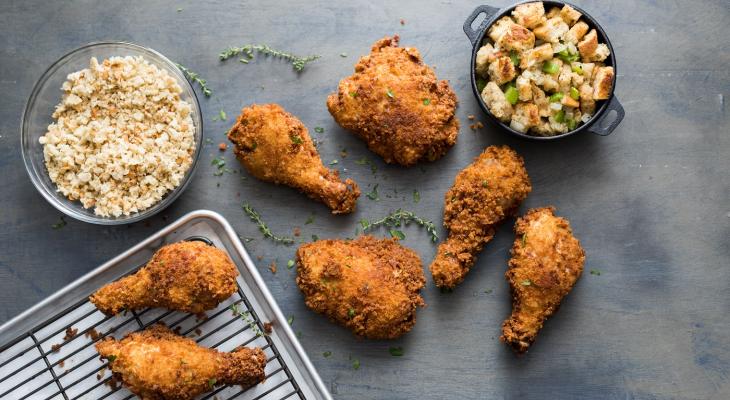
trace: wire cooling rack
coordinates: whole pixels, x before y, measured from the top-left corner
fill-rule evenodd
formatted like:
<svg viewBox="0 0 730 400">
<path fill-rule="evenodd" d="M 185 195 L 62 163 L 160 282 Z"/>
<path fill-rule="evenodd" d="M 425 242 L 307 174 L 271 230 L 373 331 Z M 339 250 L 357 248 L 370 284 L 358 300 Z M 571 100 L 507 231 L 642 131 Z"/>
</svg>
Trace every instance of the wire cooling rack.
<svg viewBox="0 0 730 400">
<path fill-rule="evenodd" d="M 74 400 L 79 399 L 130 399 L 136 397 L 118 383 L 107 368 L 107 362 L 99 358 L 94 343 L 110 335 L 118 339 L 127 333 L 144 329 L 158 323 L 163 323 L 178 333 L 193 339 L 202 346 L 229 352 L 240 346 L 261 347 L 267 357 L 264 382 L 249 388 L 237 386 L 223 386 L 203 395 L 198 399 L 330 399 L 330 396 L 262 282 L 240 242 L 222 217 L 212 212 L 200 211 L 189 214 L 156 235 L 106 264 L 0 328 L 0 399 Z M 124 266 L 143 254 L 149 257 L 157 247 L 183 239 L 202 240 L 227 250 L 241 272 L 236 293 L 214 310 L 198 315 L 155 309 L 143 309 L 107 318 L 88 301 L 88 296 L 112 276 L 120 277 L 134 272 L 145 263 L 140 261 L 131 269 Z M 88 294 L 76 297 L 75 302 L 53 313 L 69 301 L 68 297 L 84 292 Z"/>
</svg>

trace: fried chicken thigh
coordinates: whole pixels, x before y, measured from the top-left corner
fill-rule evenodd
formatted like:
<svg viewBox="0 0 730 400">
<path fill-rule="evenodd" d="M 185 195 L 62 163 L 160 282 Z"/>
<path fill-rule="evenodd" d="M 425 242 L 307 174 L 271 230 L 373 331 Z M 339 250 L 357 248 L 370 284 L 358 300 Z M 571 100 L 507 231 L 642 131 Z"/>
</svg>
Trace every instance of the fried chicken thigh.
<svg viewBox="0 0 730 400">
<path fill-rule="evenodd" d="M 455 116 L 457 98 L 447 81 L 438 81 L 433 70 L 423 62 L 419 51 L 414 47 L 398 48 L 399 36 L 382 38 L 373 45 L 370 55 L 363 56 L 356 65 L 354 74 L 340 81 L 338 91 L 330 95 L 327 101 L 327 107 L 338 124 L 354 133 L 366 142 L 371 150 L 382 157 L 388 163 L 396 163 L 408 166 L 425 159 L 431 161 L 438 159 L 455 143 L 459 129 L 459 123 Z"/>
<path fill-rule="evenodd" d="M 513 310 L 511 316 L 503 323 L 501 340 L 509 345 L 518 353 L 524 353 L 534 341 L 545 320 L 557 310 L 562 300 L 571 290 L 581 275 L 585 259 L 585 254 L 578 240 L 573 235 L 568 221 L 555 215 L 553 206 L 530 210 L 524 217 L 519 218 L 515 226 L 516 237 L 511 251 L 512 257 L 509 262 L 509 268 L 505 275 L 512 289 L 513 301 Z"/>
<path fill-rule="evenodd" d="M 440 287 L 453 288 L 462 281 L 476 261 L 476 256 L 482 249 L 484 245 L 492 239 L 498 225 L 507 217 L 513 214 L 531 190 L 531 184 L 521 157 L 507 146 L 490 146 L 467 167 L 456 176 L 454 184 L 445 195 L 444 225 L 449 229 L 448 239 L 439 245 L 436 257 L 430 267 L 435 284 Z"/>
<path fill-rule="evenodd" d="M 126 387 L 143 400 L 190 400 L 203 393 L 212 391 L 216 385 L 240 385 L 247 387 L 263 381 L 265 376 L 266 356 L 260 348 L 253 349 L 242 347 L 228 353 L 198 346 L 195 341 L 176 334 L 163 325 L 156 325 L 141 332 L 135 332 L 118 341 L 112 338 L 104 339 L 96 344 L 96 349 L 102 358 L 109 360 L 109 366 L 115 375 L 120 377 Z"/>
<path fill-rule="evenodd" d="M 322 240 L 302 245 L 297 252 L 297 283 L 304 295 L 307 306 L 317 312 L 325 315 L 335 322 L 349 329 L 359 336 L 374 339 L 394 339 L 409 331 L 415 324 L 417 307 L 426 305 L 419 293 L 425 282 L 420 258 L 415 252 L 402 246 L 394 239 L 377 239 L 371 236 L 362 236 L 354 240 Z"/>
<path fill-rule="evenodd" d="M 218 304 L 232 295 L 236 290 L 236 279 L 238 271 L 226 253 L 221 250 L 198 241 L 185 241 L 164 246 L 157 251 L 146 265 L 136 273 L 118 280 L 101 288 L 90 297 L 90 301 L 102 312 L 107 315 L 113 315 L 127 309 L 137 309 L 151 307 L 159 307 L 192 313 L 198 313 L 215 308 Z"/>
<path fill-rule="evenodd" d="M 235 153 L 238 159 L 251 174 L 261 180 L 289 186 L 300 190 L 312 198 L 325 204 L 331 209 L 333 214 L 351 213 L 361 192 L 358 186 L 351 178 L 341 182 L 338 172 L 324 167 L 306 127 L 295 117 L 276 104 L 266 104 L 247 107 L 243 109 L 235 124 L 228 133 L 228 139 L 235 144 Z"/>
</svg>

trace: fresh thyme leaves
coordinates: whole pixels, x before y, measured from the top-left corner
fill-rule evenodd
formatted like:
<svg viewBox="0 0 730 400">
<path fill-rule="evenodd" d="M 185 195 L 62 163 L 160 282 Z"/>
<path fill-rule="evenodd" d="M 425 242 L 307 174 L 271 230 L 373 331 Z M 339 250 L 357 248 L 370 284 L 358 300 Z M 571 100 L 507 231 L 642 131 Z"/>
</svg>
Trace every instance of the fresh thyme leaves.
<svg viewBox="0 0 730 400">
<path fill-rule="evenodd" d="M 481 185 L 482 185 L 483 188 L 487 188 L 488 186 L 488 182 L 487 180 L 483 180 Z"/>
<path fill-rule="evenodd" d="M 312 236 L 311 234 L 312 241 L 318 241 L 319 239 L 318 235 L 314 234 Z"/>
<path fill-rule="evenodd" d="M 332 352 L 330 351 L 326 351 L 322 353 L 323 355 L 323 357 L 328 358 L 332 355 Z"/>
<path fill-rule="evenodd" d="M 67 223 L 64 218 L 65 217 L 61 216 L 58 222 L 50 226 L 54 229 L 60 229 L 67 225 Z"/>
<path fill-rule="evenodd" d="M 601 275 L 601 271 L 596 269 L 591 269 L 590 272 L 591 275 L 595 275 L 599 276 Z"/>
<path fill-rule="evenodd" d="M 353 91 L 348 93 L 350 94 L 349 95 L 354 98 L 357 97 L 358 93 L 357 95 L 357 92 Z"/>
<path fill-rule="evenodd" d="M 259 337 L 264 336 L 264 333 L 260 329 L 254 320 L 251 318 L 250 311 L 245 311 L 240 308 L 238 304 L 234 304 L 230 306 L 230 308 L 234 315 L 238 316 L 247 323 L 250 329 Z"/>
<path fill-rule="evenodd" d="M 105 358 L 110 362 L 110 363 L 116 360 L 117 356 L 113 355 L 110 355 Z"/>
<path fill-rule="evenodd" d="M 371 171 L 374 175 L 377 171 L 377 167 L 374 162 L 366 157 L 362 157 L 362 158 L 356 161 L 356 164 L 361 165 L 369 165 L 371 169 Z"/>
<path fill-rule="evenodd" d="M 358 370 L 359 369 L 361 364 L 360 363 L 359 359 L 355 358 L 353 359 L 352 360 L 352 366 L 354 370 Z"/>
<path fill-rule="evenodd" d="M 177 62 L 176 66 L 181 70 L 188 80 L 192 81 L 200 86 L 203 92 L 206 97 L 210 97 L 212 95 L 212 91 L 207 85 L 207 80 L 203 79 L 196 73 L 190 70 Z"/>
<path fill-rule="evenodd" d="M 210 164 L 214 166 L 218 169 L 212 174 L 215 176 L 219 176 L 223 175 L 224 172 L 232 173 L 232 170 L 225 168 L 226 162 L 224 158 L 220 156 L 218 157 L 214 157 Z"/>
<path fill-rule="evenodd" d="M 293 324 L 294 317 L 292 316 L 294 315 L 292 315 L 288 317 L 287 321 L 290 326 Z"/>
<path fill-rule="evenodd" d="M 533 283 L 528 279 L 523 281 L 522 280 L 521 285 L 525 286 L 529 286 Z"/>
<path fill-rule="evenodd" d="M 291 135 L 290 138 L 293 143 L 299 145 L 303 143 L 303 141 L 301 137 L 297 135 Z"/>
<path fill-rule="evenodd" d="M 402 231 L 393 229 L 390 230 L 391 237 L 396 238 L 400 239 L 398 240 L 403 240 L 405 239 L 405 235 Z"/>
<path fill-rule="evenodd" d="M 290 269 L 294 267 L 295 263 L 292 259 L 288 260 L 287 264 L 287 268 Z"/>
<path fill-rule="evenodd" d="M 316 133 L 324 133 L 324 128 L 320 127 L 315 127 L 314 129 Z"/>
<path fill-rule="evenodd" d="M 485 292 L 483 293 L 488 294 L 490 294 L 494 291 L 491 289 L 487 289 L 483 291 Z"/>
<path fill-rule="evenodd" d="M 391 98 L 394 98 L 394 94 L 391 89 L 388 88 L 386 92 L 387 96 Z"/>
<path fill-rule="evenodd" d="M 398 209 L 381 219 L 371 222 L 366 219 L 361 219 L 360 224 L 365 232 L 366 231 L 379 226 L 394 227 L 399 227 L 402 225 L 407 225 L 411 223 L 415 223 L 425 228 L 430 236 L 433 242 L 438 242 L 438 236 L 435 225 L 432 221 L 427 221 L 413 213 L 414 212 Z"/>
<path fill-rule="evenodd" d="M 344 53 L 340 53 L 340 57 L 343 57 L 344 58 L 348 56 L 347 53 L 343 52 Z"/>
<path fill-rule="evenodd" d="M 338 164 L 339 161 L 337 159 L 333 159 L 329 164 L 330 165 L 334 165 Z"/>
<path fill-rule="evenodd" d="M 294 243 L 294 239 L 289 237 L 282 237 L 274 235 L 270 229 L 262 220 L 260 216 L 248 203 L 244 203 L 242 207 L 245 213 L 258 225 L 259 229 L 265 238 L 268 238 L 276 242 L 289 245 Z"/>
<path fill-rule="evenodd" d="M 250 60 L 254 58 L 254 53 L 257 52 L 265 55 L 283 59 L 289 61 L 297 72 L 302 71 L 307 64 L 322 57 L 319 55 L 311 55 L 302 57 L 289 53 L 274 49 L 267 45 L 261 45 L 249 44 L 242 47 L 229 47 L 219 54 L 219 60 L 224 61 L 235 56 L 242 56 L 246 57 Z M 246 60 L 246 58 L 242 58 L 239 60 Z"/>
<path fill-rule="evenodd" d="M 370 199 L 375 201 L 379 201 L 380 199 L 377 189 L 378 188 L 378 184 L 375 184 L 372 190 L 365 195 Z"/>
<path fill-rule="evenodd" d="M 420 194 L 418 190 L 414 190 L 413 193 L 413 199 L 414 203 L 419 203 L 420 201 Z"/>
<path fill-rule="evenodd" d="M 306 225 L 313 223 L 315 220 L 315 213 L 314 215 L 312 212 L 305 222 L 305 226 Z"/>
<path fill-rule="evenodd" d="M 430 99 L 426 98 L 424 99 L 423 100 L 423 104 L 426 105 L 430 105 L 431 101 Z"/>
<path fill-rule="evenodd" d="M 404 355 L 404 351 L 402 347 L 390 347 L 389 350 L 389 352 L 391 356 L 400 357 Z"/>
<path fill-rule="evenodd" d="M 349 318 L 353 318 L 355 315 L 355 310 L 353 308 L 349 308 L 348 312 L 348 316 Z"/>
<path fill-rule="evenodd" d="M 216 378 L 212 378 L 208 380 L 208 384 L 211 389 L 213 389 L 216 383 L 217 383 L 217 379 Z"/>
<path fill-rule="evenodd" d="M 225 121 L 227 118 L 227 116 L 224 110 L 221 109 L 219 112 L 218 119 L 221 121 Z"/>
</svg>

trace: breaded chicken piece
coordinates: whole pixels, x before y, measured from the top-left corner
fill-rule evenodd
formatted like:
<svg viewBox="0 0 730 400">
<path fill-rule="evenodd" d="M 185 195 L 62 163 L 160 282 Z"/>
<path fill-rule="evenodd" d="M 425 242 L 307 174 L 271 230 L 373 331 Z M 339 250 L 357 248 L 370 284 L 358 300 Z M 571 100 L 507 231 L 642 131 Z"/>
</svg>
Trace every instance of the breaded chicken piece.
<svg viewBox="0 0 730 400">
<path fill-rule="evenodd" d="M 579 242 L 573 235 L 568 221 L 555 215 L 553 206 L 531 210 L 523 217 L 518 219 L 514 229 L 516 236 L 512 249 L 512 257 L 509 262 L 509 268 L 505 275 L 512 289 L 513 301 L 513 310 L 511 316 L 503 323 L 501 340 L 509 345 L 518 353 L 524 353 L 534 341 L 545 320 L 557 310 L 562 300 L 570 291 L 582 273 L 585 257 L 584 251 Z"/>
<path fill-rule="evenodd" d="M 297 252 L 297 283 L 305 297 L 306 305 L 316 312 L 326 315 L 331 320 L 349 329 L 359 336 L 372 339 L 394 339 L 409 331 L 416 323 L 416 308 L 425 304 L 419 293 L 425 282 L 420 258 L 415 252 L 402 246 L 394 239 L 377 239 L 371 236 L 362 236 L 354 240 L 322 240 L 302 245 Z"/>
<path fill-rule="evenodd" d="M 300 190 L 311 198 L 323 203 L 332 210 L 333 215 L 353 212 L 360 191 L 358 185 L 352 179 L 340 180 L 338 171 L 325 168 L 306 128 L 299 119 L 285 111 L 282 107 L 276 104 L 250 105 L 243 109 L 235 124 L 228 133 L 228 139 L 235 144 L 234 152 L 239 160 L 250 173 L 261 180 L 289 186 Z"/>
<path fill-rule="evenodd" d="M 476 261 L 476 256 L 492 238 L 498 225 L 507 217 L 513 214 L 532 189 L 522 158 L 508 146 L 490 146 L 469 165 L 456 176 L 454 183 L 445 196 L 444 224 L 449 230 L 449 237 L 439 245 L 436 257 L 430 267 L 435 284 L 440 287 L 453 288 L 462 281 Z"/>
<path fill-rule="evenodd" d="M 327 107 L 337 123 L 367 142 L 369 148 L 388 162 L 408 166 L 425 159 L 431 161 L 438 159 L 455 143 L 460 126 L 455 116 L 457 98 L 446 80 L 438 81 L 433 70 L 423 62 L 418 50 L 412 47 L 398 48 L 399 36 L 381 38 L 372 47 L 371 54 L 362 57 L 356 65 L 354 74 L 340 81 L 338 91 L 330 95 L 327 101 Z"/>
<path fill-rule="evenodd" d="M 90 297 L 90 301 L 102 312 L 107 315 L 114 315 L 123 310 L 153 307 L 159 307 L 192 313 L 200 313 L 214 308 L 237 290 L 236 279 L 238 272 L 236 267 L 224 251 L 198 241 L 185 241 L 167 245 L 159 249 L 145 266 L 134 274 L 120 279 L 101 288 Z"/>
<path fill-rule="evenodd" d="M 126 387 L 143 400 L 184 400 L 193 399 L 200 394 L 211 391 L 218 385 L 240 385 L 247 387 L 263 381 L 265 376 L 264 371 L 267 360 L 263 351 L 259 347 L 254 349 L 242 347 L 228 353 L 198 346 L 195 341 L 176 334 L 163 325 L 157 325 L 140 332 L 135 332 L 118 341 L 112 338 L 107 338 L 97 343 L 96 348 L 102 358 L 109 360 L 109 365 L 115 376 L 119 376 Z"/>
</svg>

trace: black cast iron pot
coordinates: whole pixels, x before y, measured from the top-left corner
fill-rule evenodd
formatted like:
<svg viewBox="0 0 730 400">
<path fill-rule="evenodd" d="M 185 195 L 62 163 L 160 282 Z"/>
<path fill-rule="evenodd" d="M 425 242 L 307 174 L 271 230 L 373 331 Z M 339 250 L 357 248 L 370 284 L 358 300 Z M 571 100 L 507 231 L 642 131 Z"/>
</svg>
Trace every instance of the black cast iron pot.
<svg viewBox="0 0 730 400">
<path fill-rule="evenodd" d="M 610 51 L 610 56 L 603 62 L 608 66 L 613 66 L 614 72 L 611 93 L 607 100 L 598 101 L 596 105 L 596 112 L 590 120 L 571 131 L 553 136 L 534 136 L 514 130 L 498 119 L 492 114 L 483 100 L 476 84 L 476 55 L 489 28 L 500 18 L 510 13 L 517 5 L 534 1 L 534 0 L 512 4 L 514 5 L 501 9 L 486 5 L 478 6 L 466 20 L 463 26 L 464 31 L 473 46 L 470 69 L 472 88 L 481 108 L 494 122 L 513 135 L 533 140 L 552 140 L 567 137 L 585 131 L 604 136 L 609 135 L 620 124 L 625 114 L 623 108 L 614 94 L 616 83 L 617 70 L 614 50 L 611 43 L 602 27 L 598 24 L 596 20 L 580 8 L 570 3 L 558 1 L 543 1 L 546 11 L 554 6 L 560 8 L 567 3 L 583 15 L 582 19 L 592 28 L 596 29 L 600 43 L 606 43 Z M 486 17 L 476 30 L 471 27 L 474 21 L 483 13 Z"/>
</svg>

